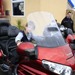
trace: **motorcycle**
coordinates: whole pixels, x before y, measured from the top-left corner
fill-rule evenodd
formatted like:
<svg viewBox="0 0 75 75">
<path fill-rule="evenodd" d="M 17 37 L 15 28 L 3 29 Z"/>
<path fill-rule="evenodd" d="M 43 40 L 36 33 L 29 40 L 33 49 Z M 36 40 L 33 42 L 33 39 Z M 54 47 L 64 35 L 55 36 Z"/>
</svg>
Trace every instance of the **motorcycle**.
<svg viewBox="0 0 75 75">
<path fill-rule="evenodd" d="M 65 28 L 62 24 L 59 28 L 63 37 L 66 39 L 68 35 L 73 35 L 72 29 L 66 27 Z"/>
<path fill-rule="evenodd" d="M 0 28 L 2 29 L 0 33 L 1 34 L 0 37 L 1 41 L 0 43 L 2 43 L 6 45 L 2 46 L 2 44 L 1 44 L 0 57 L 0 61 L 1 61 L 0 65 L 0 69 L 4 72 L 5 72 L 9 71 L 10 67 L 10 65 L 9 67 L 11 57 L 13 57 L 12 53 L 15 49 L 17 52 L 21 57 L 18 59 L 16 60 L 18 61 L 15 65 L 15 66 L 14 70 L 13 75 L 74 75 L 75 69 L 75 56 L 73 50 L 67 42 L 66 43 L 55 21 L 54 17 L 51 13 L 42 11 L 37 11 L 39 12 L 34 12 L 29 14 L 27 17 L 27 22 L 32 21 L 35 25 L 35 29 L 32 33 L 35 35 L 34 38 L 35 43 L 29 42 L 24 42 L 22 43 L 17 47 L 14 40 L 16 39 L 14 37 L 18 34 L 19 30 L 14 26 L 8 26 L 4 24 Z M 7 38 L 7 39 L 4 38 L 8 37 Z M 36 34 L 37 32 L 37 36 Z"/>
<path fill-rule="evenodd" d="M 61 27 L 59 28 L 63 37 L 68 43 L 72 49 L 74 54 L 75 52 L 75 35 L 73 35 L 73 33 L 71 29 L 69 28 L 67 28 L 62 25 L 63 26 L 59 26 Z"/>
</svg>

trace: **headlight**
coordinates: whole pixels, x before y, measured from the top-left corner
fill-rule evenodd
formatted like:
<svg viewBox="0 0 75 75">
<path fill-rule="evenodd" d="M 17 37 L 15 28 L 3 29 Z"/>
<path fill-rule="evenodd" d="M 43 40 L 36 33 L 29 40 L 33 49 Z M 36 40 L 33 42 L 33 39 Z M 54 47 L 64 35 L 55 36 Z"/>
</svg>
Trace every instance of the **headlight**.
<svg viewBox="0 0 75 75">
<path fill-rule="evenodd" d="M 51 62 L 50 61 L 42 60 L 42 63 L 43 67 L 55 73 L 62 75 L 71 75 L 72 71 L 72 68 L 68 66 L 63 65 Z"/>
</svg>

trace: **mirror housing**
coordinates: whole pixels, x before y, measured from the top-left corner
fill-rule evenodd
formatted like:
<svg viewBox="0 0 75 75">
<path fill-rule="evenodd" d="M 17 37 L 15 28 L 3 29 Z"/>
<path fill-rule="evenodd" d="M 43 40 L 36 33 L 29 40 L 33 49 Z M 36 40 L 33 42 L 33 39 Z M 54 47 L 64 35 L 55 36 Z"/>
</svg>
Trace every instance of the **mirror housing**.
<svg viewBox="0 0 75 75">
<path fill-rule="evenodd" d="M 35 55 L 35 49 L 25 49 L 24 51 L 27 56 L 30 56 Z"/>
<path fill-rule="evenodd" d="M 35 49 L 32 43 L 30 42 L 23 42 L 25 43 L 21 43 L 17 48 L 17 52 L 19 55 L 26 56 L 31 56 L 35 55 Z"/>
</svg>

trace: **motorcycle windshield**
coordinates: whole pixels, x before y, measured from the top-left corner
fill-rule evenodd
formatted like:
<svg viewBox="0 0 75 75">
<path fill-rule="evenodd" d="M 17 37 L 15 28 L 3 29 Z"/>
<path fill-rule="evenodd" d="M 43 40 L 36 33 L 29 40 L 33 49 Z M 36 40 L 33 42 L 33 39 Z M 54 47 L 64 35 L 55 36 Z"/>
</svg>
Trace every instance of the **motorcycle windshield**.
<svg viewBox="0 0 75 75">
<path fill-rule="evenodd" d="M 37 11 L 39 12 L 34 12 L 29 14 L 27 17 L 28 26 L 34 24 L 35 26 L 35 28 L 33 32 L 32 31 L 33 35 L 34 33 L 33 38 L 36 42 L 38 46 L 45 47 L 53 48 L 54 47 L 58 47 L 66 44 L 65 43 L 65 42 L 58 27 L 53 15 L 51 13 L 42 11 Z"/>
</svg>

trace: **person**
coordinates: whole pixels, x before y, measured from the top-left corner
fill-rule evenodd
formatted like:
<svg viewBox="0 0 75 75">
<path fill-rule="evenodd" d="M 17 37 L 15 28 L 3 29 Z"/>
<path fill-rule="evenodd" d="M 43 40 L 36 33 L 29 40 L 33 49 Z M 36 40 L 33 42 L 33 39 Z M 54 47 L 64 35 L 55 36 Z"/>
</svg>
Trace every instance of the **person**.
<svg viewBox="0 0 75 75">
<path fill-rule="evenodd" d="M 20 33 L 16 36 L 15 41 L 17 44 L 17 46 L 23 42 L 31 42 L 33 38 L 33 36 L 32 32 L 35 28 L 35 26 L 33 22 L 31 21 L 30 21 L 26 24 L 25 29 L 24 31 L 18 32 Z"/>
<path fill-rule="evenodd" d="M 30 21 L 26 24 L 25 29 L 25 31 L 23 31 L 19 32 L 15 39 L 15 41 L 18 47 L 22 42 L 31 42 L 33 39 L 35 42 L 39 42 L 44 41 L 44 37 L 48 36 L 50 34 L 47 34 L 49 32 L 46 30 L 46 27 L 50 27 L 48 26 L 46 26 L 44 30 L 43 32 L 43 36 L 42 34 L 41 36 L 32 34 L 32 32 L 35 28 L 35 24 L 31 21 Z M 46 34 L 45 34 L 45 33 L 46 33 Z"/>
<path fill-rule="evenodd" d="M 62 20 L 61 25 L 63 25 L 65 27 L 72 29 L 73 33 L 75 32 L 73 28 L 73 20 L 71 18 L 72 13 L 70 12 L 68 12 L 65 18 Z"/>
</svg>

